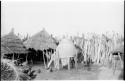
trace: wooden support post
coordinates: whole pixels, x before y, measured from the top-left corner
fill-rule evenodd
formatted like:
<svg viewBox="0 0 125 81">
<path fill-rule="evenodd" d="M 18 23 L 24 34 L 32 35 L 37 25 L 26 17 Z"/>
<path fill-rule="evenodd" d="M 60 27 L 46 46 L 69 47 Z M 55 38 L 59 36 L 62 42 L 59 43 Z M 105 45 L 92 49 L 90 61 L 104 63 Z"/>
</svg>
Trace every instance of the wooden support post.
<svg viewBox="0 0 125 81">
<path fill-rule="evenodd" d="M 123 66 L 123 62 L 121 58 L 120 53 L 118 51 L 118 56 L 120 60 L 121 66 L 122 68 Z"/>
<path fill-rule="evenodd" d="M 27 61 L 28 53 L 27 55 L 26 53 L 26 63 Z"/>
<path fill-rule="evenodd" d="M 13 54 L 13 61 L 14 59 L 14 52 Z"/>
<path fill-rule="evenodd" d="M 47 54 L 47 63 L 46 66 L 48 63 L 49 55 L 49 51 Z"/>
<path fill-rule="evenodd" d="M 70 57 L 66 58 L 68 59 L 68 70 L 70 70 Z"/>
<path fill-rule="evenodd" d="M 43 57 L 44 63 L 45 69 L 46 67 L 44 55 L 46 53 L 43 53 Z"/>
<path fill-rule="evenodd" d="M 113 70 L 113 74 L 115 74 L 115 72 L 117 65 L 116 67 L 117 63 L 115 58 L 114 63 Z"/>
<path fill-rule="evenodd" d="M 33 58 L 31 58 L 31 63 L 34 64 L 33 62 Z M 34 55 L 34 54 L 33 53 L 33 55 Z"/>
<path fill-rule="evenodd" d="M 75 67 L 77 70 L 78 66 L 77 59 L 77 54 L 74 58 L 75 62 Z"/>
<path fill-rule="evenodd" d="M 19 53 L 18 55 L 18 60 L 19 58 Z"/>
<path fill-rule="evenodd" d="M 31 58 L 31 62 L 33 65 L 33 60 Z"/>
<path fill-rule="evenodd" d="M 60 70 L 60 62 L 59 53 L 57 52 L 56 54 L 55 65 L 56 63 L 55 67 L 59 70 Z"/>
</svg>

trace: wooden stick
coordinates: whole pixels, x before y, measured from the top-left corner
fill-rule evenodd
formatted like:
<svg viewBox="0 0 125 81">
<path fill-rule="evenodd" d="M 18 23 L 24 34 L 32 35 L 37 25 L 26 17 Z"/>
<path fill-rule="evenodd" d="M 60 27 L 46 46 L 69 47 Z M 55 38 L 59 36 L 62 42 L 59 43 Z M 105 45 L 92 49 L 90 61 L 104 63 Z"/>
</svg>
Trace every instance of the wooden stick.
<svg viewBox="0 0 125 81">
<path fill-rule="evenodd" d="M 77 54 L 75 58 L 74 57 L 75 63 L 75 67 L 77 70 L 78 66 L 77 59 Z"/>
<path fill-rule="evenodd" d="M 19 59 L 19 55 L 18 53 L 18 57 Z"/>
<path fill-rule="evenodd" d="M 44 55 L 46 53 L 43 53 L 43 57 L 44 63 L 45 69 L 46 67 Z"/>
<path fill-rule="evenodd" d="M 121 58 L 120 53 L 118 51 L 118 55 L 120 59 L 121 65 L 122 68 L 123 62 Z"/>
<path fill-rule="evenodd" d="M 32 64 L 33 64 L 33 60 L 31 59 Z"/>
<path fill-rule="evenodd" d="M 70 57 L 66 58 L 68 59 L 68 70 L 70 70 Z"/>
<path fill-rule="evenodd" d="M 48 60 L 49 56 L 48 58 L 49 55 L 49 53 L 47 53 L 48 55 L 46 56 L 47 58 L 47 62 L 46 66 L 48 64 Z"/>
<path fill-rule="evenodd" d="M 27 61 L 28 53 L 27 55 L 26 53 L 26 63 Z"/>
<path fill-rule="evenodd" d="M 14 59 L 14 52 L 13 54 L 13 61 Z"/>
<path fill-rule="evenodd" d="M 53 61 L 55 61 L 53 59 L 55 58 L 51 58 L 47 66 L 49 68 L 52 62 Z"/>
</svg>

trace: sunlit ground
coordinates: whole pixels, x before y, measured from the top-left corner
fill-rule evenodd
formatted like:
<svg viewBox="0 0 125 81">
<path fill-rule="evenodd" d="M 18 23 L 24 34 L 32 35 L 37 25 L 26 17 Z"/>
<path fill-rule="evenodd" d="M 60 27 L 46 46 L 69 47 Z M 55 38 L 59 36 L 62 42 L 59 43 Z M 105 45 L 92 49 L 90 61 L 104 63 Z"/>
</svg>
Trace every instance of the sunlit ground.
<svg viewBox="0 0 125 81">
<path fill-rule="evenodd" d="M 33 68 L 37 70 L 38 69 L 42 70 L 41 71 L 40 75 L 39 73 L 38 76 L 34 79 L 37 80 L 118 80 L 119 78 L 119 76 L 121 72 L 118 68 L 115 72 L 115 74 L 113 74 L 113 70 L 107 67 L 96 65 L 91 65 L 91 66 L 90 68 L 86 67 L 83 66 L 83 64 L 79 64 L 78 69 L 79 70 L 74 69 L 68 70 L 65 68 L 58 71 L 56 70 L 52 71 L 54 72 L 50 72 L 46 70 L 45 70 L 44 66 L 40 65 L 37 65 L 33 67 Z"/>
</svg>

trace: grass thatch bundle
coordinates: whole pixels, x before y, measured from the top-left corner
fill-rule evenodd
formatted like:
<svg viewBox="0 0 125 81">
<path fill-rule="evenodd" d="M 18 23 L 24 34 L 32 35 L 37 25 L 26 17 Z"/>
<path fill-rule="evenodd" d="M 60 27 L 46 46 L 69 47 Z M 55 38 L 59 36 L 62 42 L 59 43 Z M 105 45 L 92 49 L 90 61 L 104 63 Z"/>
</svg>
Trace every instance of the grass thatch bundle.
<svg viewBox="0 0 125 81">
<path fill-rule="evenodd" d="M 24 66 L 20 67 L 19 66 L 15 66 L 13 61 L 8 60 L 4 59 L 2 59 L 1 62 L 1 80 L 13 80 L 18 81 L 27 80 L 25 81 L 30 80 L 31 80 L 35 78 L 36 76 L 37 75 L 33 73 L 35 73 L 34 69 L 33 71 L 31 67 Z"/>
<path fill-rule="evenodd" d="M 8 63 L 8 61 L 6 60 L 1 60 L 1 80 L 17 80 L 18 76 L 18 72 L 12 63 Z"/>
</svg>

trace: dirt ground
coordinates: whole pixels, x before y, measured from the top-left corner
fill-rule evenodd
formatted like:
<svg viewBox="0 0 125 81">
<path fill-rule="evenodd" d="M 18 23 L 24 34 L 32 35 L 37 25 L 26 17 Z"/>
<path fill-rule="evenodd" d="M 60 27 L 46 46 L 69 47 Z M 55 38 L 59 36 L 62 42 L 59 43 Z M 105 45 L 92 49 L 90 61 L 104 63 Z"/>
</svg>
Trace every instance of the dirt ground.
<svg viewBox="0 0 125 81">
<path fill-rule="evenodd" d="M 121 72 L 120 70 L 116 70 L 115 74 L 113 74 L 113 70 L 103 66 L 95 65 L 91 65 L 90 68 L 83 66 L 83 64 L 79 64 L 79 66 L 77 70 L 75 69 L 68 70 L 65 68 L 64 68 L 60 70 L 59 71 L 55 70 L 52 72 L 47 71 L 43 65 L 38 64 L 38 65 L 33 66 L 33 69 L 37 70 L 40 69 L 41 71 L 34 80 L 118 80 L 119 76 Z"/>
</svg>

